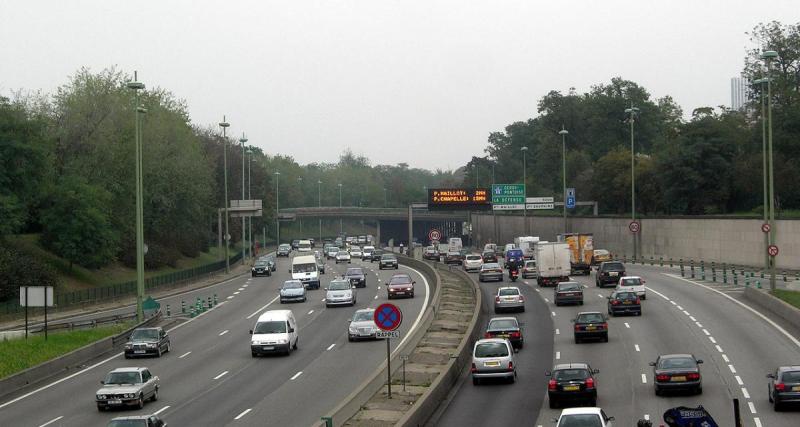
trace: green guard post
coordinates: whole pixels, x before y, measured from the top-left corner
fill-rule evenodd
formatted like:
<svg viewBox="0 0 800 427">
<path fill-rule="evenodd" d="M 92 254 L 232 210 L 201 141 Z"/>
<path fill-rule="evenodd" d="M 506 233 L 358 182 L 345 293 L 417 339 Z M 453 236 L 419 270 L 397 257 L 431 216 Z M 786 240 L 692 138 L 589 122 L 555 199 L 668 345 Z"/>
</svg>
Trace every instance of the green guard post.
<svg viewBox="0 0 800 427">
<path fill-rule="evenodd" d="M 321 420 L 324 422 L 325 426 L 326 427 L 333 427 L 333 421 L 332 417 L 321 417 Z"/>
<path fill-rule="evenodd" d="M 212 308 L 212 298 L 213 297 L 209 296 L 207 298 L 207 306 L 209 309 Z"/>
<path fill-rule="evenodd" d="M 712 273 L 712 281 L 715 282 L 717 281 L 716 270 L 715 262 L 712 261 L 711 267 Z"/>
<path fill-rule="evenodd" d="M 170 304 L 166 304 L 166 312 L 168 317 L 172 316 L 171 315 Z"/>
<path fill-rule="evenodd" d="M 185 300 L 182 300 L 181 303 L 181 312 L 184 316 L 186 313 L 186 305 Z"/>
<path fill-rule="evenodd" d="M 691 261 L 690 259 L 691 277 L 693 280 L 695 277 L 695 269 L 693 259 Z"/>
<path fill-rule="evenodd" d="M 213 295 L 213 300 L 214 306 L 218 305 L 218 302 L 217 295 L 215 292 Z"/>
<path fill-rule="evenodd" d="M 758 289 L 762 289 L 761 283 L 760 279 L 759 281 L 756 281 L 756 286 Z"/>
</svg>

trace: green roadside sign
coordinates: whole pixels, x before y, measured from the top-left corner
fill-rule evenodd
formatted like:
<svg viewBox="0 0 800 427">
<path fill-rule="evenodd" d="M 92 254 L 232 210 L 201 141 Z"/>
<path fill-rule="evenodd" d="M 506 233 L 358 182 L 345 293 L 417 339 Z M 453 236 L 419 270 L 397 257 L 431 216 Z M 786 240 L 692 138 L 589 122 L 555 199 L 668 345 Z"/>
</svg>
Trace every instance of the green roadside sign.
<svg viewBox="0 0 800 427">
<path fill-rule="evenodd" d="M 501 205 L 524 205 L 526 201 L 525 198 L 525 184 L 494 184 L 492 187 L 492 204 Z"/>
</svg>

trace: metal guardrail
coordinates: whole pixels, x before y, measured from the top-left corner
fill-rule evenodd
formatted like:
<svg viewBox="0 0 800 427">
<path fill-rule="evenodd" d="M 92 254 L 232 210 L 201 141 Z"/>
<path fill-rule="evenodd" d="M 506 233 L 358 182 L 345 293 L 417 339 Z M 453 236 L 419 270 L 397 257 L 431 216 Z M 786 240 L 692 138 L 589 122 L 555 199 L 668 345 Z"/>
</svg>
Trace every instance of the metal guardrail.
<svg viewBox="0 0 800 427">
<path fill-rule="evenodd" d="M 52 323 L 48 322 L 48 332 L 51 332 L 61 330 L 71 330 L 85 328 L 93 328 L 105 324 L 114 323 L 118 323 L 137 319 L 137 314 L 135 312 L 126 314 L 108 316 L 99 318 L 68 322 L 62 322 Z M 37 324 L 29 326 L 28 331 L 30 333 L 40 333 L 44 331 L 44 324 L 37 323 Z"/>
</svg>

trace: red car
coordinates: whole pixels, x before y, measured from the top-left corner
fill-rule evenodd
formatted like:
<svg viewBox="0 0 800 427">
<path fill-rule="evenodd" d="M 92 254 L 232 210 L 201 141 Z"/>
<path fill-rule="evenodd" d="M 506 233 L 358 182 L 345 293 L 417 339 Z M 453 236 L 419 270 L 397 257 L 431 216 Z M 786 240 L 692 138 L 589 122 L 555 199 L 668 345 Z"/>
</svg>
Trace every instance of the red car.
<svg viewBox="0 0 800 427">
<path fill-rule="evenodd" d="M 392 276 L 386 285 L 387 289 L 388 299 L 390 299 L 401 296 L 413 298 L 414 296 L 414 287 L 415 283 L 408 274 L 403 273 L 399 273 Z"/>
</svg>

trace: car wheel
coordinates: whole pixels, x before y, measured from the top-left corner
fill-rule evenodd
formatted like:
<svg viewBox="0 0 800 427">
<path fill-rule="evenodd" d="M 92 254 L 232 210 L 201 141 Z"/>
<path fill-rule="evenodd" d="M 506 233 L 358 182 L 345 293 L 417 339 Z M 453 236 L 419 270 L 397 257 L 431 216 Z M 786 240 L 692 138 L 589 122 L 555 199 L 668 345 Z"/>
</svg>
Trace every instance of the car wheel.
<svg viewBox="0 0 800 427">
<path fill-rule="evenodd" d="M 513 376 L 510 377 L 509 382 L 510 383 L 512 384 L 516 382 L 516 371 Z"/>
<path fill-rule="evenodd" d="M 524 306 L 518 311 L 522 312 L 525 312 L 525 308 Z"/>
<path fill-rule="evenodd" d="M 768 399 L 769 403 L 773 403 L 773 399 L 772 394 L 769 389 L 769 386 L 768 388 Z"/>
<path fill-rule="evenodd" d="M 782 407 L 778 401 L 774 401 L 773 404 L 773 410 L 776 412 L 780 412 L 782 409 Z"/>
<path fill-rule="evenodd" d="M 255 358 L 256 357 L 259 355 L 254 351 L 251 351 L 251 357 Z"/>
<path fill-rule="evenodd" d="M 157 401 L 158 399 L 158 390 L 157 386 L 154 390 L 153 395 L 151 397 L 151 401 Z"/>
<path fill-rule="evenodd" d="M 575 344 L 579 344 L 581 343 L 581 339 L 580 339 L 576 337 L 574 339 Z"/>
<path fill-rule="evenodd" d="M 662 394 L 661 390 L 657 387 L 654 388 L 655 394 L 657 396 L 661 396 Z"/>
<path fill-rule="evenodd" d="M 560 306 L 560 303 L 556 301 L 555 304 L 555 306 L 558 306 L 556 307 Z"/>
<path fill-rule="evenodd" d="M 252 273 L 254 274 L 251 274 L 251 277 L 256 277 L 256 274 Z"/>
<path fill-rule="evenodd" d="M 558 407 L 557 402 L 553 400 L 549 400 L 549 408 L 552 409 L 556 409 Z"/>
<path fill-rule="evenodd" d="M 160 346 L 156 348 L 158 349 L 157 350 L 156 354 L 158 358 L 159 356 L 159 359 L 162 355 L 162 353 L 163 355 L 162 350 Z"/>
<path fill-rule="evenodd" d="M 299 337 L 298 337 L 295 342 L 293 347 L 295 351 L 296 350 L 298 349 L 299 340 Z"/>
<path fill-rule="evenodd" d="M 695 394 L 701 395 L 703 391 L 702 386 L 695 388 Z"/>
<path fill-rule="evenodd" d="M 480 283 L 484 282 L 483 278 L 481 277 L 479 277 L 479 282 L 482 282 Z"/>
<path fill-rule="evenodd" d="M 581 301 L 580 300 L 579 305 L 583 306 L 581 305 L 584 305 L 584 303 L 585 302 Z"/>
<path fill-rule="evenodd" d="M 636 313 L 637 316 L 641 316 L 642 314 L 642 312 L 640 311 Z"/>
<path fill-rule="evenodd" d="M 643 300 L 646 300 L 646 295 L 644 295 L 640 298 Z"/>
<path fill-rule="evenodd" d="M 400 266 L 396 266 L 393 268 L 397 270 L 399 267 Z"/>
<path fill-rule="evenodd" d="M 353 342 L 354 340 L 353 336 L 349 335 L 348 336 L 348 340 L 349 342 Z"/>
<path fill-rule="evenodd" d="M 136 405 L 138 409 L 143 409 L 144 405 L 144 399 L 142 394 L 140 394 Z"/>
<path fill-rule="evenodd" d="M 475 377 L 472 378 L 473 385 L 480 385 L 480 379 Z"/>
<path fill-rule="evenodd" d="M 130 359 L 130 356 L 128 354 L 124 354 L 124 358 L 126 359 Z"/>
<path fill-rule="evenodd" d="M 608 342 L 609 340 L 607 333 L 603 338 L 603 342 Z"/>
</svg>

